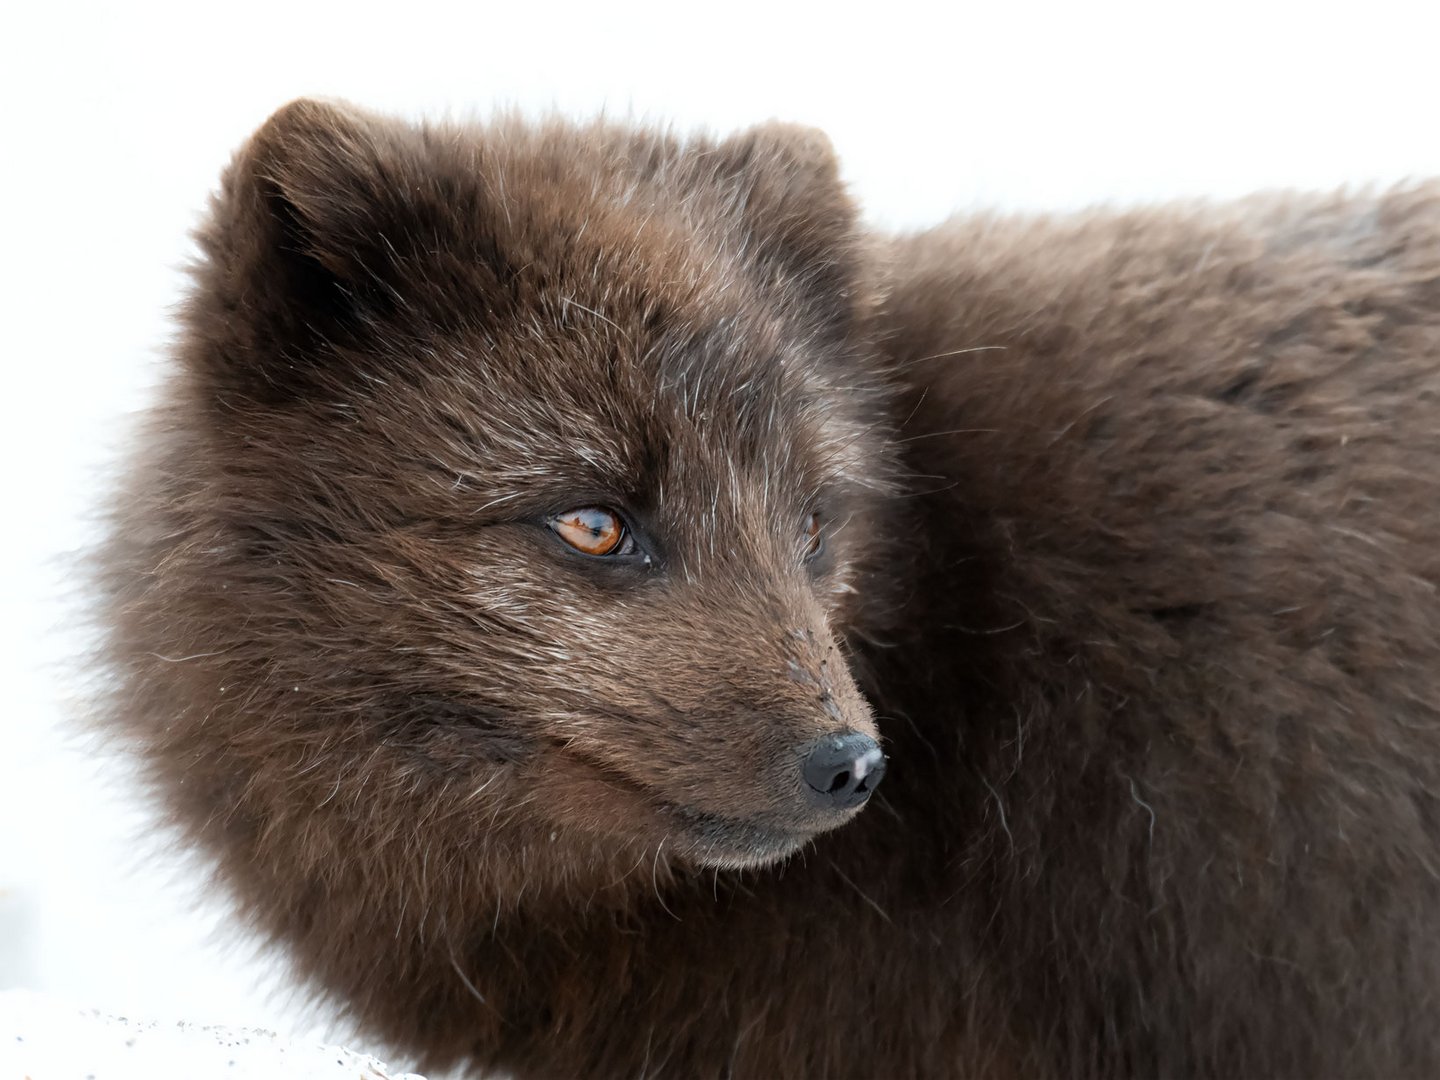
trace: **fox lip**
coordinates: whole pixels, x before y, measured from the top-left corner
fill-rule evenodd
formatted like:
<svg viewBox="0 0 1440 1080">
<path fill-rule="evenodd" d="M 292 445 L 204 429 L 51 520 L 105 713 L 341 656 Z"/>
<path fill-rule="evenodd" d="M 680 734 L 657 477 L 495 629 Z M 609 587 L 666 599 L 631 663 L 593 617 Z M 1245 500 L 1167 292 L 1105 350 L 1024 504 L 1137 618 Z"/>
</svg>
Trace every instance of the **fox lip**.
<svg viewBox="0 0 1440 1080">
<path fill-rule="evenodd" d="M 705 868 L 735 869 L 758 868 L 778 862 L 800 851 L 825 829 L 794 831 L 751 820 L 732 818 L 678 806 L 668 810 L 681 826 L 682 853 L 691 861 Z"/>
<path fill-rule="evenodd" d="M 742 817 L 700 808 L 666 795 L 607 764 L 598 763 L 572 747 L 553 748 L 564 759 L 581 769 L 621 802 L 611 803 L 607 815 L 616 837 L 649 844 L 659 842 L 663 848 L 696 867 L 722 869 L 753 869 L 777 863 L 805 848 L 816 836 L 850 822 L 866 804 L 819 807 L 796 791 L 788 812 L 773 810 L 768 814 Z M 593 830 L 596 823 L 593 818 L 587 827 Z"/>
</svg>

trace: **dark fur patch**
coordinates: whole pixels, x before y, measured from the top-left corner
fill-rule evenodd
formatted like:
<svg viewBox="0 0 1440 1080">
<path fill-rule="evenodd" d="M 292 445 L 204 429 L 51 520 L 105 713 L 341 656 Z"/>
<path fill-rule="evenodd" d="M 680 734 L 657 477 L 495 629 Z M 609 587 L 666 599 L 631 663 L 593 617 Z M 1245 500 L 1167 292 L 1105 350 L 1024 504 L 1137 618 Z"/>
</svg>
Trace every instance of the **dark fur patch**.
<svg viewBox="0 0 1440 1080">
<path fill-rule="evenodd" d="M 910 823 L 947 835 L 953 897 L 933 923 L 976 944 L 974 994 L 1009 1018 L 1016 1076 L 1425 1076 L 1440 1067 L 1433 992 L 1440 983 L 1440 833 L 1431 814 L 1440 779 L 1440 430 L 1440 192 L 1433 187 L 1355 198 L 1290 197 L 1059 220 L 969 220 L 897 243 L 886 345 L 907 384 L 906 464 L 938 490 L 908 503 L 918 532 L 934 539 L 907 615 L 926 637 L 894 652 L 879 680 L 881 714 L 900 711 L 971 778 Z M 894 797 L 908 762 L 930 756 L 892 727 Z"/>
</svg>

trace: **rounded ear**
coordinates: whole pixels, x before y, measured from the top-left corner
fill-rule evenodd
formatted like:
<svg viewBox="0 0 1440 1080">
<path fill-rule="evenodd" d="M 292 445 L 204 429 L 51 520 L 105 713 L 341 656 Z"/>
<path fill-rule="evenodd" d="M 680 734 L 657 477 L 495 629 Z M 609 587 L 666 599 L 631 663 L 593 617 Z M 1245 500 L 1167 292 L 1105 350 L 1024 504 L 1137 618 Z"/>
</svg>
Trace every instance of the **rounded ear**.
<svg viewBox="0 0 1440 1080">
<path fill-rule="evenodd" d="M 354 277 L 361 267 L 355 261 L 372 239 L 367 231 L 390 197 L 385 177 L 404 156 L 392 125 L 341 102 L 300 99 L 287 104 L 270 117 L 241 150 L 232 170 L 238 212 L 255 214 L 260 224 L 280 223 L 292 248 L 314 259 L 338 277 Z"/>
<path fill-rule="evenodd" d="M 404 177 L 416 167 L 416 132 L 344 104 L 302 98 L 279 109 L 237 153 L 214 200 L 210 219 L 197 236 L 205 258 L 195 271 L 197 286 L 188 311 L 195 362 L 206 364 L 221 388 L 271 400 L 292 394 L 334 362 L 332 354 L 364 326 L 393 308 L 398 301 L 389 283 L 397 253 L 386 240 L 406 192 Z"/>
<path fill-rule="evenodd" d="M 865 247 L 860 236 L 857 208 L 840 177 L 838 160 L 829 138 L 817 128 L 772 121 L 743 132 L 721 144 L 718 155 L 720 172 L 739 185 L 739 211 L 754 241 L 754 249 L 764 267 L 787 278 L 786 284 L 799 287 L 827 318 L 848 323 L 866 306 L 863 268 Z"/>
</svg>

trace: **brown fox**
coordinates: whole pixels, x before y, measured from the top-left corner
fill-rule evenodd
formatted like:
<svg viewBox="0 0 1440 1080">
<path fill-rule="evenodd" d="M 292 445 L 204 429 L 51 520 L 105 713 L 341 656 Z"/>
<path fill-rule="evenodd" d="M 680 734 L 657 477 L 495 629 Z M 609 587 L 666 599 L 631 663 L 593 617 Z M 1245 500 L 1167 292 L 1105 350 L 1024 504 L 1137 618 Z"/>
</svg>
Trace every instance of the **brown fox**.
<svg viewBox="0 0 1440 1080">
<path fill-rule="evenodd" d="M 906 239 L 865 232 L 823 135 L 773 123 L 722 141 L 599 124 L 408 125 L 337 104 L 301 100 L 278 112 L 235 157 L 204 227 L 175 368 L 123 490 L 105 563 L 113 726 L 135 738 L 175 814 L 255 925 L 287 947 L 300 971 L 377 1035 L 427 1065 L 525 1077 L 1425 1075 L 1440 1067 L 1440 602 L 1440 196 L 1434 189 L 1040 220 L 974 219 Z"/>
</svg>

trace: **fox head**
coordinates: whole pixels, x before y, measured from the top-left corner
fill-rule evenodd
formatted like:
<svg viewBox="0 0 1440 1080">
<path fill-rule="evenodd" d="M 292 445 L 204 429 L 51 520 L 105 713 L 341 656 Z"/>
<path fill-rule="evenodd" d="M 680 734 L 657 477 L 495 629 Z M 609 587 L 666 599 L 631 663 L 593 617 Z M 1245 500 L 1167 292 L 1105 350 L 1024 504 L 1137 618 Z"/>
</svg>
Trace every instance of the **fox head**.
<svg viewBox="0 0 1440 1080">
<path fill-rule="evenodd" d="M 537 897 L 623 878 L 632 868 L 747 867 L 776 861 L 857 814 L 885 768 L 876 722 L 852 674 L 849 645 L 875 607 L 866 570 L 883 560 L 887 400 L 868 356 L 868 318 L 875 297 L 864 246 L 827 142 L 808 130 L 770 124 L 721 142 L 599 125 L 411 126 L 336 104 L 299 100 L 274 115 L 235 156 L 204 226 L 175 370 L 119 512 L 110 565 L 119 720 L 140 738 L 180 820 L 217 854 L 222 871 L 273 927 L 296 933 L 354 897 L 357 852 L 373 870 L 363 898 L 379 926 L 411 906 L 455 920 L 528 891 Z"/>
</svg>

